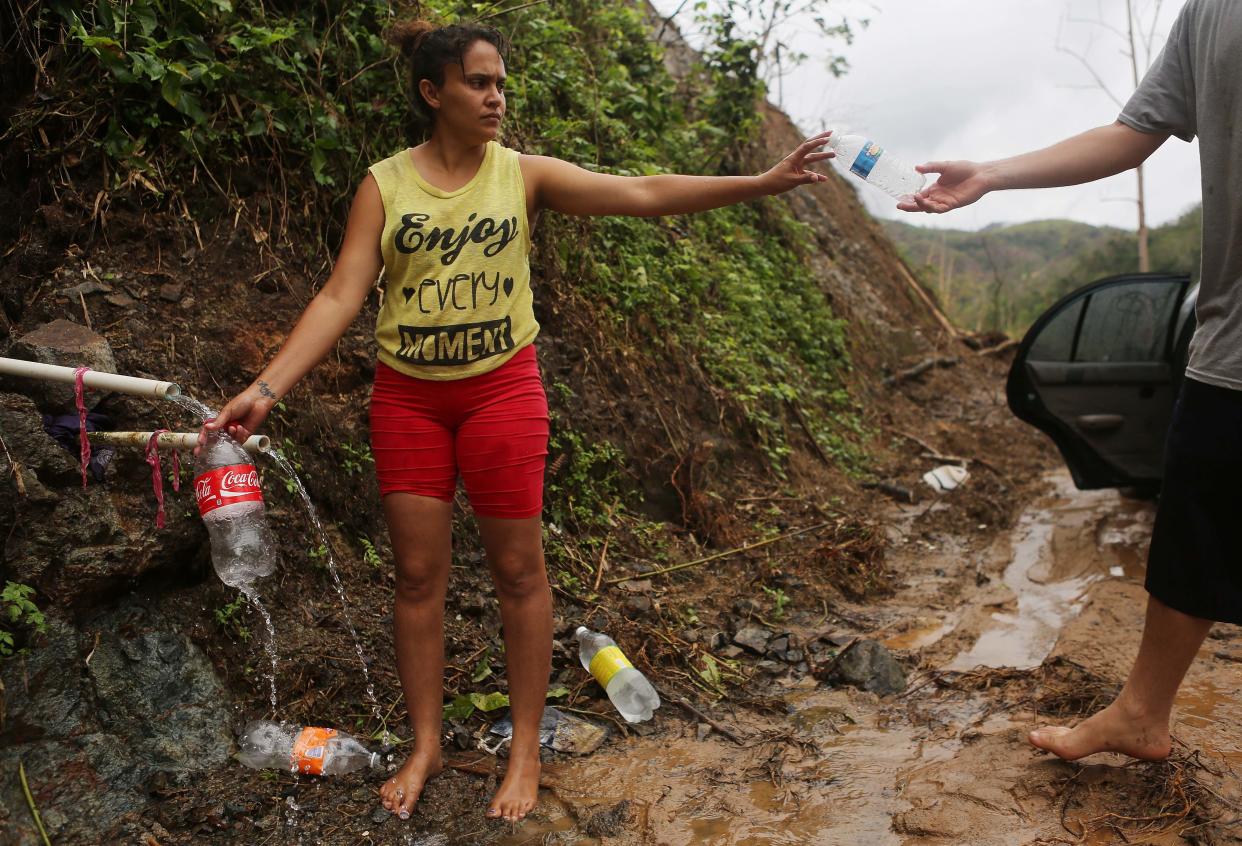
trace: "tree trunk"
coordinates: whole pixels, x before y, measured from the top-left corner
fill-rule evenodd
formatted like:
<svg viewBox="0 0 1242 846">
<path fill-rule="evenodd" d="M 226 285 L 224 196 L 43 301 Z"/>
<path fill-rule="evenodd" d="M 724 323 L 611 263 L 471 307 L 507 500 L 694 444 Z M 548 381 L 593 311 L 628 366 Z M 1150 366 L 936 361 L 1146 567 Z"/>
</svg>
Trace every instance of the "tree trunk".
<svg viewBox="0 0 1242 846">
<path fill-rule="evenodd" d="M 1150 264 L 1148 238 L 1148 231 L 1145 214 L 1145 191 L 1143 167 L 1140 163 L 1136 170 L 1137 178 L 1137 208 L 1138 224 L 1137 228 L 1139 271 L 1145 273 L 1150 271 Z M 1132 79 L 1135 89 L 1140 84 L 1139 64 L 1134 35 L 1134 17 L 1132 0 L 1126 0 L 1127 30 L 1132 71 Z M 1153 16 L 1152 27 L 1155 28 L 1155 17 Z"/>
</svg>

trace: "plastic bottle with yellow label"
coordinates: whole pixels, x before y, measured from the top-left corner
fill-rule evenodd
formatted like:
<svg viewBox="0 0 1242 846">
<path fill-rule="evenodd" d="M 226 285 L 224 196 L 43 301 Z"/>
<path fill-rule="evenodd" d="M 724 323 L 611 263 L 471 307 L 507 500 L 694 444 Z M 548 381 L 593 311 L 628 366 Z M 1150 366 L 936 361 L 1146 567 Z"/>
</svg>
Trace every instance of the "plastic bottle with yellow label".
<svg viewBox="0 0 1242 846">
<path fill-rule="evenodd" d="M 574 634 L 579 643 L 581 663 L 604 689 L 619 712 L 628 722 L 640 722 L 650 719 L 660 704 L 659 696 L 645 676 L 631 664 L 614 641 L 608 636 L 580 626 Z"/>
</svg>

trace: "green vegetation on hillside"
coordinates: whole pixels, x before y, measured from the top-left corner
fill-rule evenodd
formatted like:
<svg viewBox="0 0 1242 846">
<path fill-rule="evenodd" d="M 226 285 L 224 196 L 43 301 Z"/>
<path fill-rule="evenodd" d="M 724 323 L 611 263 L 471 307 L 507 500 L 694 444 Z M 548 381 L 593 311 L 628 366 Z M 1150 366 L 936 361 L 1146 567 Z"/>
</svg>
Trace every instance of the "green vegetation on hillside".
<svg viewBox="0 0 1242 846">
<path fill-rule="evenodd" d="M 1061 296 L 1096 279 L 1137 270 L 1137 249 L 1133 232 L 1063 220 L 1048 220 L 969 231 L 918 227 L 892 220 L 883 224 L 923 286 L 934 294 L 958 326 L 977 331 L 999 330 L 1019 338 L 1034 319 Z M 1186 272 L 1198 277 L 1200 248 L 1201 209 L 1198 205 L 1173 222 L 1150 230 L 1151 269 L 1155 272 Z"/>
</svg>

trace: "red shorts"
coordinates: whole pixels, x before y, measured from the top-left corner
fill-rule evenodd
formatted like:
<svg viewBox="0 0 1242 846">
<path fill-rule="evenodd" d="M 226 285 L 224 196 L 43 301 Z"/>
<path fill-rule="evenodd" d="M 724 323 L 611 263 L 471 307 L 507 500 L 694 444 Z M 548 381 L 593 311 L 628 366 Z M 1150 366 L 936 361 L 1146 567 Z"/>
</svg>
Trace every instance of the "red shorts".
<svg viewBox="0 0 1242 846">
<path fill-rule="evenodd" d="M 532 344 L 494 371 L 458 380 L 426 380 L 408 376 L 377 362 L 370 412 L 371 442 L 381 496 L 401 491 L 452 502 L 459 471 L 475 512 L 484 517 L 522 519 L 540 515 L 549 429 L 548 406 Z"/>
</svg>

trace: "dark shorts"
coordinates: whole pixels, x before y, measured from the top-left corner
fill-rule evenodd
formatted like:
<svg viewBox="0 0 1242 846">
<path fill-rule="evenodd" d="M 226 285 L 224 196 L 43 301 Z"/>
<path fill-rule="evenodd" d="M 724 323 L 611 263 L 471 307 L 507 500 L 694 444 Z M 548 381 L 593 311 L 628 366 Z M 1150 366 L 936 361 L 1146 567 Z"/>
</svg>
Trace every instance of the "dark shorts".
<svg viewBox="0 0 1242 846">
<path fill-rule="evenodd" d="M 492 372 L 456 380 L 436 381 L 413 378 L 377 362 L 370 412 L 372 450 L 381 494 L 410 493 L 452 502 L 459 474 L 476 515 L 520 520 L 540 515 L 549 432 L 548 407 L 533 343 Z"/>
<path fill-rule="evenodd" d="M 1191 616 L 1222 622 L 1242 623 L 1242 391 L 1220 388 L 1186 378 L 1176 403 L 1166 444 L 1164 478 L 1152 538 L 1146 578 L 1147 592 L 1168 606 Z"/>
</svg>

